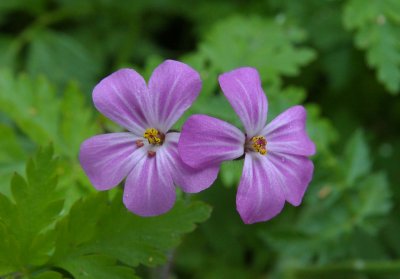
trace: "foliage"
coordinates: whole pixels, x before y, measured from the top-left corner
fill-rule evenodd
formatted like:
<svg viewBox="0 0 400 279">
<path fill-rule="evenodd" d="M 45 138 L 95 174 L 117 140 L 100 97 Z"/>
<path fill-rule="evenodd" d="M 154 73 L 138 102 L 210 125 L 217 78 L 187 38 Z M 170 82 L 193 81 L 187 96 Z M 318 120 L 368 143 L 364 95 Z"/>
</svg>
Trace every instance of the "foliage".
<svg viewBox="0 0 400 279">
<path fill-rule="evenodd" d="M 351 0 L 346 4 L 344 16 L 344 21 L 348 29 L 357 31 L 355 38 L 355 43 L 359 48 L 366 49 L 367 53 L 367 61 L 372 67 L 377 68 L 378 79 L 383 82 L 388 90 L 393 93 L 398 93 L 400 89 L 400 45 L 398 39 L 400 35 L 400 5 L 399 1 L 393 0 L 372 0 L 366 5 L 365 1 L 359 0 Z"/>
<path fill-rule="evenodd" d="M 400 2 L 396 0 L 343 0 L 191 1 L 147 1 L 5 0 L 0 4 L 0 278 L 159 278 L 167 276 L 177 278 L 398 278 L 400 273 L 399 211 L 400 199 L 398 163 L 400 158 L 400 100 L 397 94 L 400 88 Z M 81 142 L 90 136 L 121 129 L 96 112 L 91 101 L 91 90 L 100 79 L 120 67 L 134 68 L 148 78 L 155 66 L 167 58 L 182 60 L 198 70 L 203 80 L 202 92 L 192 107 L 173 128 L 179 129 L 189 114 L 204 113 L 223 119 L 240 127 L 240 122 L 221 92 L 217 80 L 218 75 L 239 66 L 253 66 L 259 70 L 269 104 L 268 120 L 272 119 L 290 106 L 302 104 L 307 108 L 307 131 L 318 147 L 314 157 L 315 173 L 301 206 L 295 208 L 287 204 L 281 214 L 269 222 L 248 226 L 242 223 L 235 208 L 236 187 L 241 175 L 242 161 L 224 163 L 216 183 L 209 189 L 193 196 L 178 195 L 176 206 L 167 214 L 153 218 L 140 218 L 128 212 L 122 205 L 120 188 L 104 193 L 95 192 L 80 167 L 77 156 Z"/>
<path fill-rule="evenodd" d="M 194 224 L 206 220 L 210 213 L 210 207 L 200 202 L 180 202 L 169 213 L 162 216 L 144 219 L 129 213 L 122 204 L 122 195 L 119 189 L 112 199 L 105 193 L 93 194 L 77 201 L 67 214 L 62 212 L 64 200 L 57 191 L 57 161 L 53 156 L 53 151 L 50 146 L 39 151 L 27 164 L 25 180 L 20 174 L 15 174 L 11 183 L 13 201 L 4 195 L 0 195 L 0 231 L 1 241 L 0 273 L 15 276 L 19 274 L 36 277 L 44 276 L 43 273 L 56 268 L 60 275 L 71 274 L 76 278 L 130 278 L 134 275 L 132 268 L 139 264 L 153 266 L 166 261 L 165 253 L 178 244 L 181 235 L 194 229 Z"/>
</svg>

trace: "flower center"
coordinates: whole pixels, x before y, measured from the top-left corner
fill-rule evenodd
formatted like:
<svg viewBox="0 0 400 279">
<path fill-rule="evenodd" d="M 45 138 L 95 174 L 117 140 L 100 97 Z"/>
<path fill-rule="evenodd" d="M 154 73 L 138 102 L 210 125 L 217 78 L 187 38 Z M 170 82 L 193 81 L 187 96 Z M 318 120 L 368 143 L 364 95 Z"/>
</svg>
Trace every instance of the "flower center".
<svg viewBox="0 0 400 279">
<path fill-rule="evenodd" d="M 261 155 L 265 155 L 267 154 L 267 150 L 266 148 L 267 142 L 265 137 L 263 136 L 255 136 L 250 139 L 249 145 L 251 145 L 249 149 L 256 152 L 260 153 Z"/>
<path fill-rule="evenodd" d="M 165 137 L 165 135 L 154 128 L 149 128 L 147 129 L 146 129 L 143 136 L 144 136 L 144 138 L 148 140 L 149 144 L 156 145 L 162 145 L 164 141 Z"/>
</svg>

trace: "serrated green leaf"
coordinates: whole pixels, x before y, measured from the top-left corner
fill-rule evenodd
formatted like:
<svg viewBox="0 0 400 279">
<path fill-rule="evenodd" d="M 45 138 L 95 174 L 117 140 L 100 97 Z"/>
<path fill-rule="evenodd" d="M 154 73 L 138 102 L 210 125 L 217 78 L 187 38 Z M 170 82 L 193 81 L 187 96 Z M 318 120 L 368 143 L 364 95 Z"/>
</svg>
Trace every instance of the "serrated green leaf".
<svg viewBox="0 0 400 279">
<path fill-rule="evenodd" d="M 0 192 L 8 196 L 10 195 L 9 190 L 9 182 L 11 178 L 14 171 L 23 171 L 24 164 L 26 159 L 25 153 L 21 145 L 12 128 L 6 125 L 0 124 L 0 179 Z"/>
<path fill-rule="evenodd" d="M 84 175 L 77 161 L 77 156 L 80 144 L 85 139 L 96 134 L 98 128 L 93 120 L 92 111 L 85 103 L 85 98 L 78 88 L 76 84 L 72 83 L 66 88 L 61 97 L 58 97 L 57 90 L 43 77 L 32 79 L 25 75 L 20 75 L 16 78 L 10 71 L 0 71 L 0 109 L 10 120 L 14 122 L 18 127 L 29 139 L 32 142 L 38 146 L 45 145 L 52 141 L 57 153 L 62 155 L 59 166 L 58 172 L 61 176 L 60 186 L 66 191 L 67 203 L 70 204 L 82 194 L 91 189 L 76 186 L 74 181 L 78 180 L 86 183 L 87 179 Z M 4 173 L 9 176 L 11 172 L 19 168 L 5 168 Z M 9 147 L 9 140 L 0 139 L 0 145 L 4 140 Z M 0 154 L 7 154 L 9 151 L 0 151 Z M 12 135 L 9 139 L 13 140 Z"/>
<path fill-rule="evenodd" d="M 166 261 L 166 252 L 178 244 L 182 235 L 193 230 L 196 223 L 206 220 L 210 214 L 210 207 L 200 202 L 193 202 L 186 204 L 180 200 L 171 211 L 161 216 L 146 218 L 136 216 L 126 210 L 121 201 L 122 197 L 119 192 L 110 202 L 107 198 L 107 194 L 99 193 L 76 203 L 72 208 L 70 214 L 58 223 L 57 227 L 58 235 L 55 252 L 51 262 L 67 269 L 75 268 L 81 265 L 80 260 L 87 255 L 92 255 L 108 261 L 112 265 L 118 262 L 131 266 L 142 264 L 149 266 L 158 265 Z M 93 276 L 95 271 L 85 270 Z"/>
<path fill-rule="evenodd" d="M 19 144 L 16 136 L 12 128 L 8 126 L 1 124 L 0 125 L 0 165 L 24 159 L 25 155 L 22 148 Z"/>
<path fill-rule="evenodd" d="M 25 75 L 20 75 L 17 79 L 8 71 L 2 71 L 0 75 L 0 108 L 3 113 L 10 118 L 34 141 L 38 143 L 47 144 L 50 139 L 54 138 L 57 133 L 57 116 L 59 109 L 59 102 L 55 95 L 55 90 L 43 77 L 36 80 L 31 80 Z"/>
<path fill-rule="evenodd" d="M 2 237 L 3 246 L 0 252 L 0 270 L 9 269 L 20 271 L 30 266 L 40 265 L 47 261 L 49 254 L 53 247 L 54 237 L 54 231 L 49 229 L 62 210 L 63 200 L 60 200 L 58 192 L 56 188 L 56 171 L 57 163 L 53 156 L 53 149 L 50 147 L 39 150 L 34 158 L 30 160 L 27 166 L 26 179 L 16 173 L 11 183 L 14 203 L 10 201 L 7 197 L 0 195 L 0 224 L 1 228 L 0 233 Z"/>
<path fill-rule="evenodd" d="M 80 142 L 86 138 L 96 133 L 96 127 L 93 122 L 92 118 L 91 111 L 85 104 L 83 95 L 75 84 L 69 84 L 61 99 L 57 97 L 56 89 L 43 77 L 32 79 L 25 75 L 14 76 L 10 71 L 0 71 L 0 108 L 4 114 L 17 124 L 20 129 L 33 141 L 39 145 L 44 145 L 50 142 L 54 144 L 56 151 L 61 152 L 62 155 L 75 158 L 78 151 Z M 75 112 L 79 110 L 79 114 Z"/>
<path fill-rule="evenodd" d="M 390 93 L 398 93 L 400 89 L 400 5 L 397 0 L 372 0 L 367 3 L 362 0 L 349 0 L 345 6 L 344 19 L 344 23 L 348 29 L 356 31 L 355 43 L 360 48 L 366 50 L 367 54 L 367 61 L 370 66 L 377 69 L 378 78 L 385 86 Z"/>
<path fill-rule="evenodd" d="M 208 34 L 205 40 L 200 46 L 201 55 L 210 63 L 210 68 L 215 68 L 219 72 L 229 71 L 242 66 L 252 66 L 258 69 L 262 80 L 272 83 L 280 83 L 281 76 L 293 76 L 299 73 L 300 67 L 308 63 L 316 56 L 313 49 L 297 46 L 305 40 L 305 35 L 304 31 L 293 26 L 287 26 L 276 21 L 267 20 L 254 16 L 248 17 L 234 17 L 228 18 L 215 25 L 215 26 Z"/>
</svg>

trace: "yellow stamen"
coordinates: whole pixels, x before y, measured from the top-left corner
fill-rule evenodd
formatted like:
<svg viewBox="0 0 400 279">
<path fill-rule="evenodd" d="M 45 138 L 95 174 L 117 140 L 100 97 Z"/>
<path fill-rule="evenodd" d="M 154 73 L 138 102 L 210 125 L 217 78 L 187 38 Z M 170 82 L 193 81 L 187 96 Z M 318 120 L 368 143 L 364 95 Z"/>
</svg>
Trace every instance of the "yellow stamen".
<svg viewBox="0 0 400 279">
<path fill-rule="evenodd" d="M 154 128 L 148 128 L 144 133 L 144 138 L 147 139 L 150 144 L 157 145 L 161 145 L 163 142 L 165 138 L 164 134 L 163 134 L 156 129 Z"/>
<path fill-rule="evenodd" d="M 252 146 L 253 150 L 261 154 L 262 155 L 266 155 L 267 153 L 267 151 L 266 146 L 267 142 L 264 136 L 255 136 L 251 138 L 252 144 Z"/>
</svg>

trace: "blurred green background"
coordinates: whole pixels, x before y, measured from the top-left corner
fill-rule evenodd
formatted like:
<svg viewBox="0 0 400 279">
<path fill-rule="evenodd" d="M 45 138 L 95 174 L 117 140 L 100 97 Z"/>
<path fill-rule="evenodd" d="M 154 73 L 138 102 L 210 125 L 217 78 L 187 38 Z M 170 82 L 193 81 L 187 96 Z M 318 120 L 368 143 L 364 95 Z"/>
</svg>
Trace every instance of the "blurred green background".
<svg viewBox="0 0 400 279">
<path fill-rule="evenodd" d="M 73 0 L 0 0 L 0 278 L 156 278 L 400 278 L 400 171 L 400 0 L 274 0 L 255 1 L 233 0 L 173 1 Z M 259 70 L 269 102 L 269 120 L 293 104 L 304 104 L 308 112 L 307 128 L 317 147 L 314 178 L 300 207 L 285 206 L 284 211 L 270 222 L 244 226 L 235 209 L 236 186 L 241 174 L 242 162 L 225 163 L 214 186 L 198 195 L 184 197 L 179 193 L 180 201 L 170 214 L 142 220 L 123 209 L 119 189 L 106 193 L 96 193 L 80 168 L 77 158 L 80 143 L 89 136 L 121 129 L 96 112 L 91 101 L 91 90 L 100 79 L 122 67 L 132 67 L 148 78 L 155 67 L 165 59 L 177 59 L 189 64 L 202 74 L 203 88 L 199 98 L 177 125 L 178 129 L 190 113 L 205 113 L 241 126 L 217 84 L 217 75 L 240 66 L 253 66 Z M 51 144 L 58 161 L 53 160 L 51 147 L 38 148 Z"/>
</svg>

